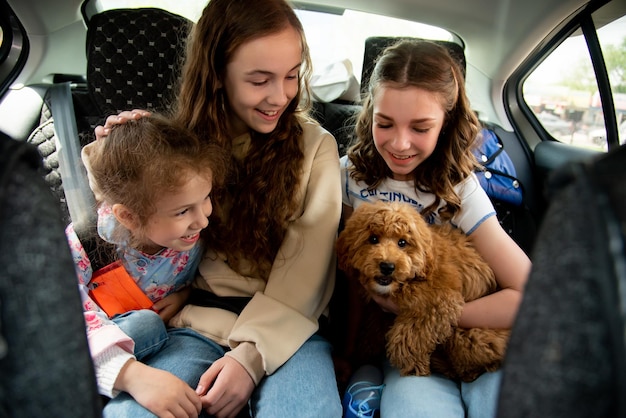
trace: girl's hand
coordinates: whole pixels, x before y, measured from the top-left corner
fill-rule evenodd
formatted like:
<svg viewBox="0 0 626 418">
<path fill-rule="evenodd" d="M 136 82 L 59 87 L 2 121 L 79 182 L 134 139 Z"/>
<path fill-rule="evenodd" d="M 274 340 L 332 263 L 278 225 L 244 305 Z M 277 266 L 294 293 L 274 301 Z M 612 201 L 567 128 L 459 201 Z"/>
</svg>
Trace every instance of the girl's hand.
<svg viewBox="0 0 626 418">
<path fill-rule="evenodd" d="M 134 109 L 130 111 L 124 111 L 116 115 L 112 115 L 108 117 L 105 122 L 104 126 L 98 125 L 94 131 L 96 136 L 96 140 L 102 139 L 108 135 L 110 131 L 113 126 L 125 123 L 130 120 L 136 120 L 146 116 L 150 116 L 150 112 L 144 110 L 138 109 Z"/>
<path fill-rule="evenodd" d="M 187 300 L 191 291 L 191 287 L 189 286 L 167 296 L 153 305 L 153 308 L 163 320 L 166 325 L 174 315 L 179 312 Z"/>
<path fill-rule="evenodd" d="M 201 377 L 197 388 L 196 393 L 201 396 L 202 406 L 208 413 L 218 418 L 230 418 L 235 417 L 238 413 L 247 403 L 255 387 L 254 382 L 243 366 L 238 362 L 232 358 L 225 356 L 214 362 L 211 366 Z"/>
<path fill-rule="evenodd" d="M 122 369 L 115 383 L 115 388 L 127 392 L 141 405 L 159 417 L 176 418 L 197 418 L 201 411 L 202 403 L 200 398 L 189 385 L 169 372 L 153 368 L 135 360 L 129 360 Z"/>
<path fill-rule="evenodd" d="M 381 295 L 374 294 L 372 293 L 370 294 L 373 300 L 381 307 L 383 311 L 392 313 L 396 315 L 398 314 L 399 310 L 397 305 L 389 298 L 380 296 Z"/>
</svg>

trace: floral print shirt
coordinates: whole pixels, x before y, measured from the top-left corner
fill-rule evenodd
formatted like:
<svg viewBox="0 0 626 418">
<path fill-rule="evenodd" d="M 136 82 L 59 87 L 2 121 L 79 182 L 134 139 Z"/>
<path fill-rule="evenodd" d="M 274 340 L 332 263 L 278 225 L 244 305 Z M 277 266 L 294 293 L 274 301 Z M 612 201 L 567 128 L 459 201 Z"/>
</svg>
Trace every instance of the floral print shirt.
<svg viewBox="0 0 626 418">
<path fill-rule="evenodd" d="M 203 253 L 203 246 L 200 242 L 188 251 L 178 251 L 166 248 L 153 255 L 144 253 L 128 245 L 130 237 L 130 233 L 118 233 L 124 230 L 113 215 L 109 205 L 101 205 L 98 211 L 98 232 L 101 238 L 117 246 L 117 256 L 129 274 L 152 301 L 157 302 L 170 294 L 190 285 L 195 276 L 197 268 Z M 89 296 L 90 283 L 93 273 L 91 264 L 84 249 L 75 232 L 72 223 L 66 229 L 66 233 L 75 265 L 83 308 L 89 345 L 95 368 L 100 393 L 110 397 L 115 396 L 113 384 L 121 368 L 129 358 L 133 358 L 134 343 L 106 314 Z"/>
</svg>

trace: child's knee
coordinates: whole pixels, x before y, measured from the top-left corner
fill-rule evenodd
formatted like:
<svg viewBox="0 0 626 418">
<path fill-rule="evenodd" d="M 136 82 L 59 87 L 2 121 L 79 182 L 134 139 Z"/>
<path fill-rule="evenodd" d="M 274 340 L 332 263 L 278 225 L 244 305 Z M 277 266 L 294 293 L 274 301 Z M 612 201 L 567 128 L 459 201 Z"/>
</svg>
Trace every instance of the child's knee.
<svg viewBox="0 0 626 418">
<path fill-rule="evenodd" d="M 135 356 L 141 356 L 151 354 L 159 350 L 164 345 L 168 338 L 166 326 L 160 316 L 156 312 L 145 309 L 130 312 L 114 317 L 113 320 L 125 334 L 135 342 Z"/>
</svg>

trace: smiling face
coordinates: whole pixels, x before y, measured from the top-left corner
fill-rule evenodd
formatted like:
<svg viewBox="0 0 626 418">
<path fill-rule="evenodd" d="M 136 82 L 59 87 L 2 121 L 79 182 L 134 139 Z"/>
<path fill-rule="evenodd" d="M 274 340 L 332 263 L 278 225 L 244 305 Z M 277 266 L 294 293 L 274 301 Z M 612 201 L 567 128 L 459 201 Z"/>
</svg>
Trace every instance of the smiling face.
<svg viewBox="0 0 626 418">
<path fill-rule="evenodd" d="M 196 243 L 200 236 L 200 231 L 208 226 L 208 218 L 212 212 L 212 205 L 210 197 L 212 186 L 211 179 L 192 174 L 184 184 L 174 192 L 164 193 L 156 202 L 156 212 L 148 218 L 147 224 L 141 227 L 133 227 L 129 228 L 136 236 L 140 242 L 140 249 L 147 253 L 155 253 L 163 248 L 169 248 L 180 251 L 190 250 Z"/>
<path fill-rule="evenodd" d="M 301 38 L 297 31 L 290 26 L 278 33 L 255 39 L 241 45 L 235 52 L 231 61 L 227 64 L 224 86 L 233 114 L 231 121 L 234 136 L 245 133 L 249 128 L 261 133 L 270 133 L 276 128 L 278 121 L 290 102 L 297 94 L 299 86 L 299 74 L 302 58 Z"/>
<path fill-rule="evenodd" d="M 376 148 L 392 172 L 395 180 L 405 181 L 412 180 L 410 176 L 414 169 L 432 154 L 436 146 L 438 138 L 444 122 L 445 113 L 437 95 L 426 90 L 414 87 L 397 88 L 381 85 L 376 91 L 373 97 L 373 116 L 372 133 Z"/>
</svg>

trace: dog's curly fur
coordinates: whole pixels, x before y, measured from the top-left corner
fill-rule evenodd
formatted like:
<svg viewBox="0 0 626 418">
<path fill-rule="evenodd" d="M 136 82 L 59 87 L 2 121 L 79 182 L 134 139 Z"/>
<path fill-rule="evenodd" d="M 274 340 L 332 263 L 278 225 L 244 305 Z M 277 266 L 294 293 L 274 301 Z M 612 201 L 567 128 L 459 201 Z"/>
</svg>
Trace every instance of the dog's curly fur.
<svg viewBox="0 0 626 418">
<path fill-rule="evenodd" d="M 386 339 L 386 353 L 391 363 L 400 370 L 402 375 L 429 375 L 432 370 L 463 381 L 472 381 L 484 372 L 498 370 L 504 356 L 509 330 L 478 329 L 463 329 L 457 327 L 464 303 L 494 292 L 497 286 L 493 271 L 472 246 L 464 233 L 449 225 L 428 225 L 418 212 L 408 204 L 378 202 L 361 204 L 347 221 L 337 241 L 339 268 L 345 272 L 349 280 L 357 279 L 368 292 L 391 298 L 398 305 L 399 312 L 392 324 L 369 318 L 367 336 L 360 335 L 359 347 L 375 351 L 371 343 L 369 348 L 362 346 L 365 338 L 377 341 L 376 333 L 384 336 L 380 344 L 381 354 L 384 354 Z M 383 313 L 371 300 L 367 306 L 368 315 L 374 310 Z M 377 326 L 391 326 L 382 333 Z"/>
</svg>

